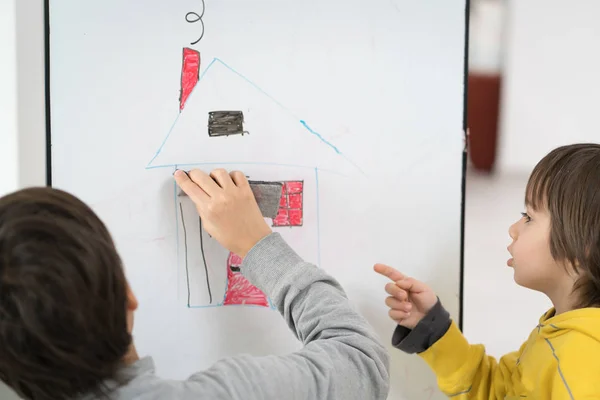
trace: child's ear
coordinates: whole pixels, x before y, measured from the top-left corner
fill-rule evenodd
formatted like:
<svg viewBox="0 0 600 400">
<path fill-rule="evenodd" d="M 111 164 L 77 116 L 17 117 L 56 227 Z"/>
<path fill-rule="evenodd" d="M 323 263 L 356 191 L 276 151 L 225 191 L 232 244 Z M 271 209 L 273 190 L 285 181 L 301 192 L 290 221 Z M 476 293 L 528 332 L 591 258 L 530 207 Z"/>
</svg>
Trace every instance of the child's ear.
<svg viewBox="0 0 600 400">
<path fill-rule="evenodd" d="M 136 297 L 131 289 L 129 285 L 127 285 L 127 309 L 130 311 L 135 311 L 138 307 L 138 301 Z"/>
</svg>

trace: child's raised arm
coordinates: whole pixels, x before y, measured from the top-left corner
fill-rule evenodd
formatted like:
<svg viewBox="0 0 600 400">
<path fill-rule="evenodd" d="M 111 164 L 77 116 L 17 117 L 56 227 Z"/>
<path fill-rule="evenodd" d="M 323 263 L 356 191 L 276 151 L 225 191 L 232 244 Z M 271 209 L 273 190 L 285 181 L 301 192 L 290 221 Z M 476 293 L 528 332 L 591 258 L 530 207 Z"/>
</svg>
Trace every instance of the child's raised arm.
<svg viewBox="0 0 600 400">
<path fill-rule="evenodd" d="M 512 371 L 517 365 L 522 346 L 519 352 L 510 353 L 502 357 L 499 363 L 494 357 L 486 356 L 483 345 L 470 345 L 452 320 L 431 288 L 422 282 L 408 277 L 391 267 L 380 264 L 375 266 L 375 271 L 393 280 L 384 288 L 389 295 L 385 304 L 390 308 L 389 315 L 398 325 L 394 333 L 392 341 L 393 346 L 407 353 L 416 353 L 425 360 L 436 375 L 440 389 L 448 396 L 468 395 L 468 399 L 503 399 L 508 395 L 515 395 L 507 392 L 507 387 L 513 386 L 510 382 Z"/>
<path fill-rule="evenodd" d="M 386 399 L 389 387 L 389 356 L 368 322 L 352 308 L 343 289 L 336 280 L 314 265 L 303 261 L 287 244 L 278 233 L 273 233 L 264 220 L 244 173 L 216 169 L 210 175 L 198 170 L 174 173 L 177 183 L 194 202 L 207 232 L 229 250 L 243 258 L 241 273 L 252 283 L 269 297 L 304 348 L 286 355 L 258 357 L 242 356 L 221 360 L 209 369 L 193 375 L 179 387 L 184 396 L 171 395 L 167 398 L 238 399 L 250 400 L 255 399 L 342 399 L 347 400 Z"/>
</svg>

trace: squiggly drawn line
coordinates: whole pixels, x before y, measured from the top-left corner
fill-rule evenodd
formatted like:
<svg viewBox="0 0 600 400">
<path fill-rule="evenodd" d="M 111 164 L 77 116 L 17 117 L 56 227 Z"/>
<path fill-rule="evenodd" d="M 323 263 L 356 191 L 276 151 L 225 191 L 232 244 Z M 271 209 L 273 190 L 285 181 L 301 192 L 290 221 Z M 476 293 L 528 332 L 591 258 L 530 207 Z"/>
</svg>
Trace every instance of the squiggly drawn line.
<svg viewBox="0 0 600 400">
<path fill-rule="evenodd" d="M 202 19 L 204 15 L 205 11 L 205 5 L 204 0 L 202 0 L 202 10 L 201 14 L 195 13 L 197 12 L 188 12 L 185 16 L 186 23 L 187 22 L 193 24 L 199 22 L 200 22 L 202 30 L 202 32 L 200 36 L 195 42 L 191 42 L 191 45 L 194 45 L 198 43 L 203 38 L 205 31 L 204 27 L 204 23 Z"/>
</svg>

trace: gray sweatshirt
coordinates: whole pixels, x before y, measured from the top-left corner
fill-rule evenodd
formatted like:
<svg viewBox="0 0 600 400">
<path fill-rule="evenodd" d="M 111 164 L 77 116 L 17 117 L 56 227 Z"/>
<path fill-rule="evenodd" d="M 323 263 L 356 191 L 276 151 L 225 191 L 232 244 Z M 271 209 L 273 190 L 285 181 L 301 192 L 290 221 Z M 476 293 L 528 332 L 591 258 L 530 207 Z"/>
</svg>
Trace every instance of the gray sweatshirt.
<svg viewBox="0 0 600 400">
<path fill-rule="evenodd" d="M 293 400 L 350 400 L 385 399 L 388 393 L 389 365 L 388 354 L 365 319 L 352 309 L 343 290 L 336 280 L 317 267 L 303 261 L 284 241 L 278 233 L 273 233 L 255 246 L 244 260 L 241 270 L 245 277 L 269 296 L 295 335 L 304 345 L 302 350 L 288 355 L 259 357 L 241 356 L 221 360 L 208 369 L 192 375 L 185 381 L 164 380 L 155 375 L 153 360 L 147 357 L 124 369 L 122 373 L 130 379 L 128 383 L 117 388 L 113 394 L 113 399 L 167 400 L 190 399 L 223 400 Z"/>
</svg>

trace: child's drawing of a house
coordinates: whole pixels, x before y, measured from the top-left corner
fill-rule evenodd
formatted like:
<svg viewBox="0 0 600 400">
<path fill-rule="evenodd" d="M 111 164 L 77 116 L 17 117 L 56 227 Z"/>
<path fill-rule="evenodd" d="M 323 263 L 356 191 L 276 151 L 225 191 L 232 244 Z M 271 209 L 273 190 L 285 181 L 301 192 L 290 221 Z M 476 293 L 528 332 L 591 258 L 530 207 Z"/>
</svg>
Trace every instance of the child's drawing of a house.
<svg viewBox="0 0 600 400">
<path fill-rule="evenodd" d="M 354 167 L 337 148 L 284 106 L 248 79 L 217 58 L 203 66 L 199 52 L 184 48 L 181 78 L 179 113 L 171 129 L 146 168 L 192 169 L 198 168 L 208 171 L 218 167 L 241 170 L 252 180 L 282 183 L 279 211 L 276 217 L 267 221 L 306 260 L 319 265 L 319 175 L 322 168 L 331 171 L 346 171 Z M 240 273 L 241 259 L 223 248 L 202 229 L 202 223 L 190 199 L 179 195 L 175 187 L 178 266 L 182 289 L 179 294 L 182 303 L 192 308 L 237 305 L 269 306 L 269 300 L 259 289 L 251 285 Z"/>
</svg>

